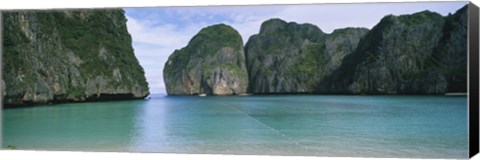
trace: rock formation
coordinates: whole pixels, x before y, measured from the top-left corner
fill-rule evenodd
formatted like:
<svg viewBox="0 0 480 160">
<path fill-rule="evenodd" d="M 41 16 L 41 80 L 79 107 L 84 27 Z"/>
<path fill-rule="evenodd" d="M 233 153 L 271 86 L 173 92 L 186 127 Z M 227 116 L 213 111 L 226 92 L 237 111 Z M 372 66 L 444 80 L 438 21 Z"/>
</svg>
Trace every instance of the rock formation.
<svg viewBox="0 0 480 160">
<path fill-rule="evenodd" d="M 139 64 L 133 52 L 132 41 L 126 27 L 126 20 L 123 10 L 79 10 L 75 11 L 13 11 L 3 12 L 3 78 L 2 83 L 3 101 L 5 105 L 38 104 L 56 102 L 124 99 L 145 98 L 149 93 L 143 69 Z"/>
<path fill-rule="evenodd" d="M 248 77 L 245 64 L 245 55 L 243 49 L 243 42 L 239 33 L 229 25 L 219 24 L 204 28 L 198 34 L 193 37 L 186 47 L 179 50 L 175 50 L 166 63 L 163 71 L 166 88 L 169 95 L 196 95 L 200 94 L 217 95 L 236 95 L 245 93 L 248 85 Z"/>
<path fill-rule="evenodd" d="M 432 54 L 434 62 L 436 68 L 439 68 L 444 75 L 447 82 L 447 92 L 467 92 L 467 27 L 468 19 L 467 6 L 465 6 L 452 15 L 448 15 L 446 18 L 445 24 L 443 27 L 443 35 L 439 43 Z"/>
<path fill-rule="evenodd" d="M 249 75 L 249 91 L 253 93 L 310 93 L 315 92 L 320 81 L 326 75 L 330 73 L 340 65 L 344 56 L 348 55 L 355 49 L 360 38 L 364 36 L 368 30 L 361 28 L 353 28 L 337 29 L 331 34 L 324 33 L 316 26 L 309 24 L 298 24 L 294 22 L 288 23 L 279 19 L 270 19 L 262 24 L 259 34 L 251 36 L 245 47 L 247 60 L 246 62 Z"/>
<path fill-rule="evenodd" d="M 447 92 L 466 92 L 467 78 L 467 5 L 454 14 L 444 17 L 437 13 L 426 11 L 401 16 L 387 15 L 369 31 L 363 28 L 348 28 L 338 29 L 329 34 L 323 32 L 317 26 L 310 24 L 298 24 L 294 22 L 286 22 L 280 19 L 270 19 L 261 24 L 259 33 L 250 37 L 245 46 L 245 60 L 240 37 L 234 29 L 221 25 L 209 27 L 203 30 L 190 41 L 187 47 L 176 51 L 171 56 L 165 66 L 164 75 L 168 94 L 173 95 L 213 94 L 218 95 L 226 95 L 244 93 L 248 82 L 247 92 L 257 94 L 290 94 L 295 93 L 340 94 L 443 94 Z"/>
<path fill-rule="evenodd" d="M 324 80 L 319 88 L 319 92 L 326 93 L 383 94 L 443 94 L 449 91 L 448 84 L 454 88 L 459 85 L 466 85 L 466 58 L 461 58 L 466 56 L 466 47 L 465 42 L 466 26 L 461 23 L 460 12 L 455 15 L 447 17 L 448 23 L 445 23 L 445 18 L 438 14 L 428 11 L 423 11 L 416 14 L 396 16 L 390 15 L 385 17 L 360 41 L 358 46 L 353 53 L 345 57 L 342 65 Z"/>
</svg>

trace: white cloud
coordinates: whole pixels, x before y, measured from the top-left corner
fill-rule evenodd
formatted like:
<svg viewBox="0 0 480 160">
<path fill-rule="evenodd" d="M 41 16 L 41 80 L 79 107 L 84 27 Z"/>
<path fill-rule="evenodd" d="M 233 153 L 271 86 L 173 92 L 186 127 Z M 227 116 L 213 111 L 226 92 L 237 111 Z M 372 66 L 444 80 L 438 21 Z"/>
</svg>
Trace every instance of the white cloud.
<svg viewBox="0 0 480 160">
<path fill-rule="evenodd" d="M 153 26 L 149 21 L 141 22 L 131 17 L 126 17 L 128 18 L 127 25 L 129 31 L 133 38 L 134 42 L 146 43 L 166 47 L 171 47 L 176 46 L 183 43 L 184 41 L 188 40 L 193 33 L 194 32 L 193 28 L 188 28 L 182 31 L 177 30 L 178 26 L 171 24 L 166 24 L 158 26 Z"/>
<path fill-rule="evenodd" d="M 134 43 L 133 46 L 135 50 L 135 54 L 145 71 L 145 75 L 149 84 L 151 93 L 165 93 L 165 88 L 163 80 L 163 66 L 167 60 L 169 55 L 176 49 L 183 48 L 194 33 L 194 29 L 186 28 L 183 30 L 178 30 L 173 24 L 169 24 L 157 26 L 153 26 L 149 21 L 141 22 L 131 17 L 128 17 L 127 26 L 128 30 L 132 37 Z"/>
</svg>

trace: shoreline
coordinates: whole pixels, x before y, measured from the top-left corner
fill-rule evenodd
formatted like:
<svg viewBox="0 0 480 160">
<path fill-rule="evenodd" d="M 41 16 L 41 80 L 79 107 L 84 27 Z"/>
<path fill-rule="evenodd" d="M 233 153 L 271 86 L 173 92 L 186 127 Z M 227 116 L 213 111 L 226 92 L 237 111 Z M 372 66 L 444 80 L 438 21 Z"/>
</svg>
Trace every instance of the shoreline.
<svg viewBox="0 0 480 160">
<path fill-rule="evenodd" d="M 466 92 L 448 92 L 450 93 L 445 93 L 445 96 L 468 96 L 468 93 Z"/>
<path fill-rule="evenodd" d="M 36 107 L 44 105 L 48 106 L 53 105 L 59 104 L 78 103 L 101 102 L 125 101 L 138 100 L 148 100 L 158 96 L 163 97 L 224 97 L 239 97 L 272 96 L 432 96 L 455 97 L 459 97 L 468 96 L 468 93 L 460 92 L 448 92 L 450 93 L 438 94 L 358 94 L 346 93 L 342 94 L 312 93 L 246 93 L 234 95 L 211 95 L 203 94 L 181 95 L 169 95 L 165 93 L 152 94 L 142 97 L 117 98 L 101 98 L 97 99 L 89 98 L 83 101 L 75 101 L 71 100 L 59 101 L 51 101 L 42 103 L 28 102 L 24 102 L 21 104 L 2 104 L 2 109 L 10 109 L 23 108 Z"/>
<path fill-rule="evenodd" d="M 342 95 L 349 96 L 468 96 L 468 93 L 464 92 L 451 92 L 434 94 L 422 93 L 322 93 L 302 92 L 298 92 L 296 93 L 244 93 L 240 94 L 224 95 L 201 94 L 183 94 L 185 95 L 178 94 L 174 94 L 170 95 L 166 93 L 151 94 L 149 97 L 152 95 L 159 95 L 175 97 L 196 97 L 194 96 L 203 97 L 220 97 L 241 96 L 269 96 L 302 95 L 325 95 L 344 96 Z"/>
<path fill-rule="evenodd" d="M 38 103 L 34 102 L 25 102 L 14 104 L 6 104 L 2 102 L 2 108 L 5 109 L 28 108 L 33 107 L 43 106 L 44 105 L 49 106 L 59 104 L 79 103 L 100 102 L 124 101 L 139 100 L 148 100 L 150 95 L 146 95 L 142 97 L 121 97 L 123 96 L 118 97 L 114 97 L 110 96 L 94 98 L 93 97 L 85 98 L 87 99 L 81 101 L 69 100 L 52 100 L 45 102 Z M 3 97 L 2 100 L 3 102 L 5 97 Z"/>
</svg>

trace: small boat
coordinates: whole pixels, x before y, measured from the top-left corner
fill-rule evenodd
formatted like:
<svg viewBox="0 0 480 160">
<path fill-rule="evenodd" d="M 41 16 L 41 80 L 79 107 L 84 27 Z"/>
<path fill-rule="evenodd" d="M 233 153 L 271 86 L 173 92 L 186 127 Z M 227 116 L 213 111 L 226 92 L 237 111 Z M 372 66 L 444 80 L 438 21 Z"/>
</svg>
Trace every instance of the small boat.
<svg viewBox="0 0 480 160">
<path fill-rule="evenodd" d="M 202 97 L 208 96 L 204 93 L 202 93 L 200 94 L 198 95 Z"/>
</svg>

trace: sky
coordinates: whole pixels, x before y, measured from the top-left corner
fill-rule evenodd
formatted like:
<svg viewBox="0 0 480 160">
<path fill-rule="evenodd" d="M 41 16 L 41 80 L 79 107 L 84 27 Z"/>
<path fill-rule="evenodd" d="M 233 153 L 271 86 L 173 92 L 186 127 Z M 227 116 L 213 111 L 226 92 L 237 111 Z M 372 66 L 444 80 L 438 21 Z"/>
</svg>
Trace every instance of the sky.
<svg viewBox="0 0 480 160">
<path fill-rule="evenodd" d="M 134 51 L 137 58 L 144 69 L 147 80 L 152 94 L 166 93 L 165 86 L 163 80 L 163 67 L 169 56 L 173 53 L 175 49 L 180 49 L 186 46 L 191 38 L 203 28 L 212 25 L 222 23 L 229 25 L 238 30 L 242 37 L 244 44 L 251 35 L 258 33 L 262 22 L 272 18 L 279 18 L 288 22 L 307 23 L 317 25 L 324 33 L 330 33 L 336 29 L 348 27 L 364 27 L 370 29 L 375 25 L 386 15 L 392 14 L 395 15 L 410 14 L 426 10 L 433 11 L 445 16 L 454 12 L 464 6 L 468 2 L 418 2 L 416 3 L 367 3 L 345 4 L 320 4 L 298 5 L 267 5 L 245 6 L 219 6 L 197 7 L 166 7 L 144 8 L 125 8 L 128 30 L 132 37 Z"/>
</svg>

